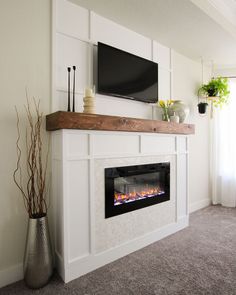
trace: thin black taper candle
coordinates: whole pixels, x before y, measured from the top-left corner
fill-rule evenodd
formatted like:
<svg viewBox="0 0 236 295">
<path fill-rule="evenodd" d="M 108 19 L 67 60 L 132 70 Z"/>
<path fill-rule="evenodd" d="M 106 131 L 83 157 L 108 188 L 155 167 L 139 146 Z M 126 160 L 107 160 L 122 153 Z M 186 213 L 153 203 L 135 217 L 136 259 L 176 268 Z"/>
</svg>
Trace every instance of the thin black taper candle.
<svg viewBox="0 0 236 295">
<path fill-rule="evenodd" d="M 75 76 L 76 66 L 73 66 L 73 104 L 72 111 L 75 112 Z"/>
<path fill-rule="evenodd" d="M 70 74 L 71 68 L 69 67 L 67 68 L 68 72 L 68 107 L 67 111 L 70 112 L 71 111 L 70 106 Z"/>
</svg>

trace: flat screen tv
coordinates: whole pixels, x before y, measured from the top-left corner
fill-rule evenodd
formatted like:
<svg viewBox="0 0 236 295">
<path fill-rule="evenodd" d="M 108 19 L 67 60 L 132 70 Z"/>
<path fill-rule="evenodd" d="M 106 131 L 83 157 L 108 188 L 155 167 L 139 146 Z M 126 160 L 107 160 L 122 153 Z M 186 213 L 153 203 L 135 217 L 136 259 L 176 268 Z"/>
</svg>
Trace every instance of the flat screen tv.
<svg viewBox="0 0 236 295">
<path fill-rule="evenodd" d="M 98 42 L 98 75 L 97 92 L 101 94 L 115 96 L 150 103 L 155 103 L 158 99 L 158 64 L 149 60 L 137 56 L 105 44 Z"/>
</svg>

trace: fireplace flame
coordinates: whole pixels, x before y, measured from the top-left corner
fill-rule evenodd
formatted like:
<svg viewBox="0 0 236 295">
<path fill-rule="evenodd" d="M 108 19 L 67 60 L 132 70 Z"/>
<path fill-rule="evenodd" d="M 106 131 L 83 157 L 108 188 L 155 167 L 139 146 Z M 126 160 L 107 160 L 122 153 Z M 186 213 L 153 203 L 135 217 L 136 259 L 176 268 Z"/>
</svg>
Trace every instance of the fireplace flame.
<svg viewBox="0 0 236 295">
<path fill-rule="evenodd" d="M 156 188 L 148 189 L 144 189 L 140 191 L 137 191 L 133 190 L 133 192 L 130 192 L 126 194 L 118 192 L 115 192 L 114 195 L 114 205 L 120 205 L 126 203 L 132 202 L 138 200 L 155 197 L 161 195 L 162 195 L 165 193 L 161 188 L 157 187 Z"/>
</svg>

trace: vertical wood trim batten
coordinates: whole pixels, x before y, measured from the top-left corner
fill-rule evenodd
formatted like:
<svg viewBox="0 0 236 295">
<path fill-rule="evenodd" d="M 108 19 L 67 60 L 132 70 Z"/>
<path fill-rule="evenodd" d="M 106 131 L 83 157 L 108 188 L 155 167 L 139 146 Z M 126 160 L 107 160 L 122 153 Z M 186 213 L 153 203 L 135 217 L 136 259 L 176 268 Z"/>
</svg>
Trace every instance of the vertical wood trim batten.
<svg viewBox="0 0 236 295">
<path fill-rule="evenodd" d="M 95 210 L 94 185 L 94 158 L 93 139 L 93 135 L 91 134 L 90 133 L 88 138 L 89 142 L 89 158 L 90 156 L 89 163 L 89 177 L 90 183 L 88 184 L 89 186 L 89 218 L 90 216 L 88 223 L 89 221 L 89 227 L 90 235 L 89 240 L 90 238 L 89 245 L 89 250 L 91 254 L 94 254 L 95 252 Z"/>
<path fill-rule="evenodd" d="M 92 32 L 91 31 L 92 26 L 91 21 L 91 15 L 92 11 L 90 10 L 88 10 L 88 40 L 91 41 Z"/>
<path fill-rule="evenodd" d="M 64 219 L 63 217 L 63 235 L 62 237 L 64 242 L 63 247 L 64 254 L 64 258 L 63 265 L 64 263 L 65 274 L 68 265 L 69 257 L 69 239 L 68 222 L 68 194 L 68 174 L 67 153 L 67 148 L 66 143 L 67 145 L 67 139 L 66 132 L 67 131 L 63 130 L 61 131 L 62 137 L 61 135 L 62 141 L 62 181 L 63 200 L 62 202 Z"/>
<path fill-rule="evenodd" d="M 154 40 L 151 40 L 151 60 L 154 61 Z"/>
<path fill-rule="evenodd" d="M 91 20 L 91 10 L 89 10 L 88 13 L 88 41 L 89 39 L 88 46 L 89 51 L 88 60 L 88 74 L 87 81 L 88 85 L 86 85 L 90 87 L 92 86 L 92 82 L 93 64 L 93 52 L 92 48 L 93 46 L 91 42 L 91 27 L 92 29 Z"/>
<path fill-rule="evenodd" d="M 139 135 L 139 153 L 141 156 L 142 152 L 142 135 Z"/>
<path fill-rule="evenodd" d="M 189 203 L 189 151 L 188 153 L 189 145 L 189 139 L 190 138 L 186 137 L 186 147 L 187 151 L 186 156 L 186 195 L 187 193 L 186 200 L 186 215 L 190 214 L 189 213 L 189 206 L 190 208 Z"/>
<path fill-rule="evenodd" d="M 175 156 L 175 169 L 176 169 L 174 177 L 175 177 L 175 199 L 176 203 L 175 208 L 175 221 L 177 224 L 178 220 L 178 198 L 179 194 L 178 189 L 178 170 L 179 162 L 179 158 L 178 151 Z"/>
<path fill-rule="evenodd" d="M 170 99 L 173 99 L 174 96 L 173 91 L 173 53 L 171 47 L 170 50 Z"/>
<path fill-rule="evenodd" d="M 56 109 L 55 102 L 57 101 L 56 96 L 56 54 L 57 56 L 56 47 L 56 27 L 57 7 L 57 0 L 52 0 L 51 5 L 52 14 L 51 23 L 51 68 L 51 97 L 50 106 L 51 112 L 55 111 Z"/>
</svg>

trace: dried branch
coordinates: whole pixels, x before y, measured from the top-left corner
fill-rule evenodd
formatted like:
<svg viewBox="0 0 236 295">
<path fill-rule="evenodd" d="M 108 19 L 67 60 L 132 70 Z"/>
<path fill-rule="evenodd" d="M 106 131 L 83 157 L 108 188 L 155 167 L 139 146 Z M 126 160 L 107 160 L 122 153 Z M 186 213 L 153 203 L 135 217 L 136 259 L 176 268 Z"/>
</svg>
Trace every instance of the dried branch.
<svg viewBox="0 0 236 295">
<path fill-rule="evenodd" d="M 19 145 L 20 137 L 19 120 L 19 116 L 16 106 L 15 108 L 17 119 L 17 139 L 16 143 L 17 151 L 17 164 L 16 168 L 13 173 L 13 178 L 15 183 L 21 192 L 23 196 L 24 204 L 27 211 L 28 213 L 28 208 L 27 203 L 28 205 L 28 200 L 27 196 L 24 191 L 22 184 L 22 177 L 20 165 L 21 154 L 21 150 Z M 17 179 L 17 175 L 18 171 L 20 174 L 20 180 Z"/>
<path fill-rule="evenodd" d="M 17 149 L 17 163 L 16 168 L 13 174 L 14 181 L 21 192 L 22 193 L 25 206 L 30 218 L 35 218 L 47 215 L 48 205 L 46 199 L 47 191 L 46 187 L 47 167 L 49 151 L 49 146 L 46 153 L 46 157 L 43 156 L 43 147 L 41 131 L 42 131 L 43 115 L 40 111 L 40 100 L 37 104 L 35 99 L 33 99 L 33 110 L 36 116 L 34 119 L 33 115 L 27 94 L 26 92 L 27 99 L 27 103 L 25 109 L 27 119 L 29 127 L 26 131 L 26 165 L 27 175 L 25 181 L 26 184 L 25 189 L 22 184 L 21 169 L 21 156 L 22 152 L 19 144 L 20 140 L 19 115 L 16 108 L 17 120 L 17 131 L 18 135 L 16 143 Z"/>
</svg>

